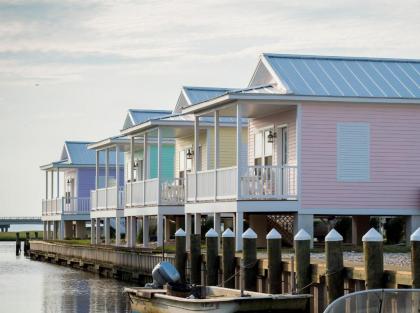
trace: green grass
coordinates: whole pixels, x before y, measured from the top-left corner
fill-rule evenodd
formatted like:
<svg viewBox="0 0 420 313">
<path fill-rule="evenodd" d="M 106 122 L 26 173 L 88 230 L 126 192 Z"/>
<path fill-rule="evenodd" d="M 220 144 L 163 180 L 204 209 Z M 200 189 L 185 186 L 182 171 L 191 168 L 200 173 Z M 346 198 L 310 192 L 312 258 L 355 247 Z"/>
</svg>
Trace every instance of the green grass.
<svg viewBox="0 0 420 313">
<path fill-rule="evenodd" d="M 77 245 L 90 245 L 90 239 L 67 239 L 65 240 L 54 240 L 53 242 L 68 244 Z"/>
<path fill-rule="evenodd" d="M 0 241 L 15 241 L 16 239 L 16 232 L 0 232 Z M 26 238 L 26 231 L 20 231 L 19 234 L 20 239 L 23 240 Z M 30 239 L 35 238 L 35 231 L 30 231 Z M 43 238 L 43 233 L 42 231 L 38 231 L 38 238 L 41 239 Z"/>
</svg>

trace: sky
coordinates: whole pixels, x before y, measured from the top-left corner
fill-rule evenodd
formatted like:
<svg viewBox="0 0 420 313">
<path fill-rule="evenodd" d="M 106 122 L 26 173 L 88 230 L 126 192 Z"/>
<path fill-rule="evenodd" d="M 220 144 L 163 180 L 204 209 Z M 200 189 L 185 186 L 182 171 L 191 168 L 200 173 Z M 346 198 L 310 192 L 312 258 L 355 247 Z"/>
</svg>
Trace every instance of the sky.
<svg viewBox="0 0 420 313">
<path fill-rule="evenodd" d="M 59 159 L 64 140 L 97 140 L 118 134 L 128 108 L 173 109 L 182 85 L 244 87 L 248 84 L 261 52 L 333 55 L 420 58 L 420 0 L 381 1 L 357 0 L 310 0 L 288 1 L 241 0 L 111 1 L 63 1 L 16 1 L 0 0 L 0 174 L 0 216 L 28 216 L 41 214 L 41 201 L 45 191 L 45 180 L 38 166 Z"/>
</svg>

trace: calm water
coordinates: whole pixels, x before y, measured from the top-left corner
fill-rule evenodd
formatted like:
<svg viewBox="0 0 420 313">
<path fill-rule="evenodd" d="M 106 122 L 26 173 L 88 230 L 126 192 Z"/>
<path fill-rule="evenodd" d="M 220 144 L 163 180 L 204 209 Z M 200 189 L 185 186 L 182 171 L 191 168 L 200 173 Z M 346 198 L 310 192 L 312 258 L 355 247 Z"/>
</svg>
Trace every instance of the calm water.
<svg viewBox="0 0 420 313">
<path fill-rule="evenodd" d="M 29 312 L 33 313 L 74 312 L 111 312 L 116 313 L 131 312 L 126 297 L 122 294 L 122 289 L 128 283 L 98 277 L 97 275 L 75 270 L 65 267 L 26 259 L 23 255 L 18 257 L 14 256 L 15 242 L 0 242 L 0 312 L 5 313 Z"/>
</svg>

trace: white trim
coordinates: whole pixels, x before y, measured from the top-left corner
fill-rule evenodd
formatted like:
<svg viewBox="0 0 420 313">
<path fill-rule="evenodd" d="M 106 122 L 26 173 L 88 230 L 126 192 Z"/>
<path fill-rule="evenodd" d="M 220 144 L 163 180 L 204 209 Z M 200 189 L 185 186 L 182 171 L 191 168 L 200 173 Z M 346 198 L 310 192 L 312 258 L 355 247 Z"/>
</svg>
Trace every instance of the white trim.
<svg viewBox="0 0 420 313">
<path fill-rule="evenodd" d="M 185 212 L 189 214 L 199 213 L 203 214 L 222 213 L 233 213 L 237 212 L 252 213 L 270 213 L 291 212 L 298 213 L 298 201 L 251 201 L 239 201 L 233 200 L 231 201 L 203 202 L 185 203 Z"/>
<path fill-rule="evenodd" d="M 406 216 L 419 215 L 420 208 L 397 208 L 399 207 L 391 208 L 344 208 L 336 207 L 334 208 L 300 208 L 298 212 L 301 214 L 327 215 L 340 216 L 363 215 L 389 216 Z"/>
</svg>

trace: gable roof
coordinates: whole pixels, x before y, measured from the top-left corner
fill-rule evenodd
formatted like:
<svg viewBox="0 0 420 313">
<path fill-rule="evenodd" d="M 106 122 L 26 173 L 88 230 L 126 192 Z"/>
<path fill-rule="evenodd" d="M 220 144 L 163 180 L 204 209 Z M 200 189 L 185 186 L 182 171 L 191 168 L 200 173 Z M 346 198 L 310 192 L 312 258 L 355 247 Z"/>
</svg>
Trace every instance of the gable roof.
<svg viewBox="0 0 420 313">
<path fill-rule="evenodd" d="M 420 99 L 420 60 L 376 58 L 354 57 L 342 57 L 274 54 L 263 54 L 248 87 L 254 87 L 265 84 L 276 84 L 280 94 L 286 94 L 302 96 L 381 98 L 389 98 Z"/>
<path fill-rule="evenodd" d="M 96 156 L 94 151 L 88 149 L 88 145 L 92 142 L 69 141 L 65 141 L 61 156 L 60 161 L 72 165 L 95 165 L 96 161 Z"/>
<path fill-rule="evenodd" d="M 158 110 L 138 109 L 129 109 L 126 118 L 124 122 L 123 129 L 126 129 L 138 124 L 142 123 L 150 119 L 158 118 L 163 116 L 170 115 L 172 112 L 169 110 Z"/>
<path fill-rule="evenodd" d="M 177 103 L 173 112 L 175 114 L 181 113 L 182 109 L 191 105 L 206 101 L 210 99 L 215 98 L 224 94 L 229 91 L 234 90 L 233 88 L 213 87 L 203 87 L 183 86 L 180 94 L 178 98 Z"/>
</svg>

